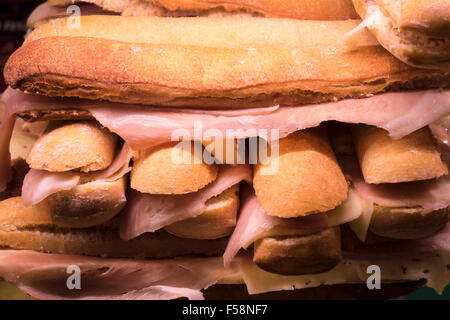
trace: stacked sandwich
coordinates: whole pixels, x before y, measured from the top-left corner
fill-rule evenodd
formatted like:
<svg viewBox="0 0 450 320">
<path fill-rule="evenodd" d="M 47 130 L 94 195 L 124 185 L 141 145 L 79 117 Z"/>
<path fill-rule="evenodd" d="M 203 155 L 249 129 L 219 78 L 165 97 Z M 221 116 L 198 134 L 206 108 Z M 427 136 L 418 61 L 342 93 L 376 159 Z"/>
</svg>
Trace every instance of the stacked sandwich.
<svg viewBox="0 0 450 320">
<path fill-rule="evenodd" d="M 328 292 L 338 284 L 366 285 L 370 265 L 380 267 L 383 297 L 393 296 L 385 291 L 399 282 L 416 286 L 425 282 L 440 291 L 450 282 L 450 227 L 448 223 L 450 200 L 449 154 L 445 118 L 450 112 L 450 71 L 446 60 L 433 59 L 433 69 L 407 65 L 385 50 L 360 23 L 353 8 L 349 0 L 317 1 L 313 7 L 306 1 L 227 1 L 135 1 L 86 1 L 78 8 L 90 7 L 85 16 L 59 17 L 73 1 L 49 1 L 32 14 L 30 31 L 22 47 L 11 56 L 3 72 L 10 87 L 3 95 L 5 109 L 0 135 L 0 277 L 36 298 L 170 299 L 183 297 L 199 299 L 208 288 L 215 298 L 241 296 L 243 284 L 247 295 L 280 292 L 284 298 L 298 297 L 298 289 L 315 287 Z M 79 266 L 82 285 L 81 290 L 67 285 L 69 266 Z"/>
</svg>

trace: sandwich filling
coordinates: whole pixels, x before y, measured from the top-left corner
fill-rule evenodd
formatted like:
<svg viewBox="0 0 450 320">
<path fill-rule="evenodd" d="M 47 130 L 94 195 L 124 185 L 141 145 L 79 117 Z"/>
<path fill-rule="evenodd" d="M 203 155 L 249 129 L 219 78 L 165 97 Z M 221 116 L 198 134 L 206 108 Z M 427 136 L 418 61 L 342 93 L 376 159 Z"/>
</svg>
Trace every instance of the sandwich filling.
<svg viewBox="0 0 450 320">
<path fill-rule="evenodd" d="M 172 299 L 177 298 L 202 299 L 204 290 L 216 284 L 245 284 L 250 294 L 342 283 L 365 283 L 369 266 L 381 266 L 383 283 L 426 279 L 427 284 L 441 291 L 450 280 L 449 214 L 450 194 L 448 134 L 445 120 L 450 114 L 449 72 L 414 69 L 398 61 L 382 48 L 373 46 L 348 52 L 340 41 L 359 21 L 332 22 L 258 18 L 147 18 L 92 15 L 81 19 L 83 29 L 68 28 L 66 19 L 56 19 L 35 29 L 8 62 L 4 74 L 9 87 L 2 97 L 6 104 L 0 132 L 0 247 L 0 277 L 39 299 Z M 216 10 L 249 12 L 248 3 L 188 2 L 164 2 L 171 14 Z M 66 291 L 67 265 L 78 265 L 83 275 L 83 291 Z M 374 35 L 391 35 L 392 21 L 380 9 L 363 23 L 384 24 Z M 34 25 L 48 16 L 62 13 L 46 5 L 32 19 Z M 123 6 L 128 1 L 92 1 L 106 9 L 126 14 L 108 5 Z M 77 1 L 50 1 L 48 5 L 66 5 Z M 397 33 L 401 41 L 411 40 L 411 34 Z M 442 44 L 424 46 L 435 54 Z M 22 119 L 43 124 L 27 124 L 27 134 Z M 255 7 L 251 13 L 270 15 Z M 160 6 L 159 2 L 144 2 L 150 6 Z"/>
</svg>

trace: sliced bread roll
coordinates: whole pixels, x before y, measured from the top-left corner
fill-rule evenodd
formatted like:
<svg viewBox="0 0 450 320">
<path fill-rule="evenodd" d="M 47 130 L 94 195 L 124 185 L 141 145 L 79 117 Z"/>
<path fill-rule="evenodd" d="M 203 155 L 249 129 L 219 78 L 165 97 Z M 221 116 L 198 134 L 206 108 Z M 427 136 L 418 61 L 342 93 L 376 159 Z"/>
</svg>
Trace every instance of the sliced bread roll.
<svg viewBox="0 0 450 320">
<path fill-rule="evenodd" d="M 122 177 L 114 181 L 96 180 L 87 183 L 81 184 L 70 190 L 66 191 L 60 191 L 51 195 L 35 206 L 35 209 L 39 212 L 43 211 L 46 215 L 50 216 L 53 223 L 59 227 L 72 228 L 85 228 L 102 224 L 108 221 L 118 214 L 125 206 L 127 201 L 125 194 L 127 186 L 127 177 Z"/>
<path fill-rule="evenodd" d="M 253 261 L 261 268 L 269 272 L 280 274 L 289 275 L 312 274 L 324 272 L 331 269 L 337 265 L 341 259 L 341 245 L 340 230 L 338 226 L 334 228 L 329 228 L 321 232 L 315 234 L 303 236 L 290 236 L 270 237 L 259 240 L 254 244 L 254 254 Z"/>
<path fill-rule="evenodd" d="M 284 218 L 290 218 L 328 211 L 336 207 L 346 199 L 348 190 L 348 185 L 328 141 L 327 135 L 321 127 L 307 130 L 298 131 L 279 141 L 279 155 L 270 157 L 268 163 L 254 165 L 254 187 L 260 206 L 267 214 Z M 279 168 L 272 174 L 264 175 L 262 169 L 268 166 L 274 166 L 274 161 Z"/>
<path fill-rule="evenodd" d="M 375 205 L 370 222 L 369 229 L 370 231 L 379 236 L 397 239 L 413 239 L 424 238 L 432 235 L 443 229 L 448 222 L 450 210 L 446 208 L 425 213 L 422 207 L 414 207 L 392 208 Z"/>
<path fill-rule="evenodd" d="M 143 193 L 156 194 L 183 194 L 198 191 L 216 179 L 219 167 L 215 164 L 206 164 L 203 160 L 203 149 L 201 143 L 190 142 L 181 144 L 175 142 L 166 144 L 140 152 L 133 165 L 131 176 L 131 187 L 134 189 Z M 201 152 L 196 152 L 196 147 Z"/>
<path fill-rule="evenodd" d="M 106 168 L 112 163 L 115 153 L 117 138 L 116 136 L 96 122 L 77 122 L 71 124 L 63 125 L 55 129 L 50 131 L 39 138 L 33 146 L 27 157 L 27 162 L 31 168 L 39 170 L 45 170 L 53 172 L 63 172 L 73 170 L 79 170 L 83 172 L 98 171 Z"/>
<path fill-rule="evenodd" d="M 239 186 L 235 185 L 216 197 L 210 199 L 206 202 L 207 208 L 200 216 L 175 223 L 166 227 L 165 230 L 170 233 L 181 238 L 202 239 L 215 239 L 225 237 L 231 234 L 236 224 L 236 216 L 239 205 Z"/>
<path fill-rule="evenodd" d="M 394 183 L 433 179 L 449 173 L 445 163 L 441 158 L 441 153 L 436 141 L 431 134 L 429 128 L 425 127 L 402 138 L 397 140 L 390 138 L 388 132 L 379 128 L 362 125 L 352 126 L 352 134 L 360 166 L 366 182 L 375 184 L 384 183 Z"/>
<path fill-rule="evenodd" d="M 119 219 L 112 219 L 109 223 L 90 228 L 76 229 L 61 228 L 55 225 L 49 215 L 42 211 L 36 214 L 31 207 L 24 207 L 20 197 L 15 197 L 0 202 L 0 247 L 24 250 L 32 250 L 65 254 L 75 254 L 116 258 L 160 258 L 194 254 L 203 255 L 219 255 L 223 253 L 227 242 L 226 238 L 208 241 L 204 240 L 182 239 L 171 235 L 163 231 L 144 234 L 134 239 L 126 241 L 119 239 Z"/>
</svg>

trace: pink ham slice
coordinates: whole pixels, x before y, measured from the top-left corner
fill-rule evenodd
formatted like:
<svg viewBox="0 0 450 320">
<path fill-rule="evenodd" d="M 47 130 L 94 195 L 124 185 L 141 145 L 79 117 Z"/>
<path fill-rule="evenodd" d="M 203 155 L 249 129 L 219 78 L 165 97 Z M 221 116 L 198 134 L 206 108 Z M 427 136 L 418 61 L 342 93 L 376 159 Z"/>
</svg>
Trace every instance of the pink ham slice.
<svg viewBox="0 0 450 320">
<path fill-rule="evenodd" d="M 207 200 L 222 193 L 222 192 L 243 180 L 252 180 L 252 168 L 248 165 L 242 165 L 232 166 L 222 165 L 220 169 L 217 179 L 213 182 L 198 192 L 180 195 L 156 195 L 144 194 L 131 189 L 127 197 L 128 201 L 125 210 L 122 214 L 122 219 L 120 229 L 120 235 L 123 240 L 128 240 L 136 237 L 146 232 L 153 232 L 175 222 L 195 217 L 205 212 Z"/>
<path fill-rule="evenodd" d="M 207 258 L 184 258 L 161 260 L 145 260 L 111 259 L 59 254 L 48 254 L 31 251 L 0 250 L 0 277 L 14 284 L 33 297 L 39 299 L 165 299 L 183 297 L 198 299 L 203 297 L 200 291 L 223 279 L 237 276 L 236 266 L 224 270 L 221 257 Z M 77 265 L 81 270 L 81 290 L 68 290 L 66 282 L 68 278 L 67 267 Z"/>
<path fill-rule="evenodd" d="M 9 153 L 8 146 L 14 123 L 14 113 L 27 110 L 72 109 L 87 109 L 103 125 L 123 138 L 135 150 L 144 149 L 170 141 L 175 130 L 183 130 L 193 138 L 196 136 L 194 130 L 196 122 L 202 124 L 200 135 L 210 129 L 219 130 L 226 138 L 226 131 L 241 129 L 235 136 L 241 138 L 258 135 L 258 130 L 279 129 L 277 137 L 281 138 L 297 130 L 317 126 L 323 121 L 332 120 L 350 123 L 363 123 L 380 127 L 388 130 L 393 138 L 400 138 L 436 120 L 450 112 L 450 91 L 424 91 L 393 93 L 388 93 L 362 99 L 351 99 L 321 104 L 295 107 L 265 108 L 226 111 L 214 110 L 195 110 L 119 104 L 110 102 L 55 98 L 27 94 L 9 89 L 8 98 L 5 117 L 0 133 L 0 191 L 4 190 L 10 177 L 9 168 Z M 273 135 L 268 134 L 269 141 Z"/>
<path fill-rule="evenodd" d="M 56 173 L 40 170 L 30 169 L 24 179 L 22 189 L 22 200 L 25 206 L 29 206 L 34 205 L 42 201 L 49 196 L 57 192 L 74 188 L 79 183 L 80 177 L 76 172 L 62 172 Z"/>
<path fill-rule="evenodd" d="M 252 243 L 257 240 L 268 236 L 297 235 L 306 235 L 316 233 L 328 228 L 328 219 L 325 213 L 311 215 L 300 218 L 290 219 L 285 219 L 267 215 L 259 206 L 257 200 L 256 196 L 252 188 L 248 186 L 241 187 L 242 201 L 238 221 L 235 229 L 229 240 L 226 250 L 223 256 L 224 260 L 224 266 L 229 267 L 232 260 L 241 248 L 246 248 Z"/>
<path fill-rule="evenodd" d="M 341 162 L 345 173 L 349 176 L 356 191 L 360 197 L 366 200 L 379 205 L 389 207 L 408 207 L 419 206 L 423 207 L 425 213 L 431 212 L 439 209 L 446 208 L 450 205 L 450 175 L 446 175 L 434 180 L 419 181 L 403 183 L 387 184 L 369 184 L 365 182 L 356 159 L 352 157 L 347 157 Z M 444 158 L 448 158 L 448 154 L 445 148 L 443 154 Z M 447 165 L 450 165 L 450 161 L 447 160 Z"/>
<path fill-rule="evenodd" d="M 131 150 L 125 142 L 119 153 L 111 164 L 107 169 L 101 171 L 89 173 L 83 173 L 70 171 L 68 172 L 51 172 L 40 170 L 31 169 L 25 176 L 22 187 L 22 200 L 25 206 L 35 205 L 54 193 L 65 190 L 69 190 L 77 186 L 80 181 L 107 180 L 111 179 L 115 180 L 126 174 L 129 170 L 129 162 L 131 158 Z"/>
<path fill-rule="evenodd" d="M 232 130 L 242 129 L 242 133 L 236 134 L 237 138 L 244 138 L 250 136 L 250 129 L 258 130 L 263 129 L 269 130 L 278 128 L 280 139 L 297 130 L 318 126 L 322 121 L 333 120 L 349 123 L 363 123 L 380 127 L 388 130 L 393 138 L 400 138 L 432 122 L 450 112 L 450 91 L 441 92 L 433 91 L 421 91 L 417 92 L 389 93 L 363 99 L 351 99 L 316 105 L 293 107 L 281 107 L 269 113 L 259 114 L 247 114 L 235 115 L 211 113 L 207 111 L 202 113 L 179 110 L 170 113 L 167 109 L 151 109 L 144 107 L 130 106 L 126 108 L 116 108 L 109 106 L 103 106 L 89 109 L 96 119 L 106 127 L 120 136 L 134 149 L 148 148 L 154 145 L 170 141 L 172 133 L 177 129 L 185 129 L 194 138 L 194 121 L 201 121 L 203 126 L 203 133 L 209 129 L 217 129 L 225 136 L 227 129 Z"/>
</svg>

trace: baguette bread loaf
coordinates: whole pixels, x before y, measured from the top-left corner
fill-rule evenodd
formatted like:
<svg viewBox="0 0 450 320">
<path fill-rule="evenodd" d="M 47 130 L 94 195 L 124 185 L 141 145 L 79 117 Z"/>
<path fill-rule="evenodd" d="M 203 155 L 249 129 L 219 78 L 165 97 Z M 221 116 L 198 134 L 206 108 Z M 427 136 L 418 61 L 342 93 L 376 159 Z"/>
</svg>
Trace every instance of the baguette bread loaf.
<svg viewBox="0 0 450 320">
<path fill-rule="evenodd" d="M 77 97 L 91 99 L 104 99 L 117 102 L 151 104 L 168 106 L 211 107 L 234 108 L 282 104 L 287 105 L 315 103 L 351 97 L 363 97 L 369 94 L 406 89 L 448 87 L 450 83 L 449 72 L 425 71 L 408 67 L 394 58 L 380 47 L 368 47 L 348 53 L 340 41 L 347 32 L 357 26 L 358 21 L 338 21 L 328 22 L 285 20 L 258 18 L 238 19 L 234 18 L 222 19 L 195 18 L 187 19 L 153 19 L 107 16 L 90 16 L 81 18 L 82 29 L 77 31 L 69 28 L 64 20 L 38 29 L 32 34 L 26 44 L 14 53 L 7 62 L 4 72 L 7 84 L 25 91 L 53 96 Z"/>
<path fill-rule="evenodd" d="M 449 173 L 445 163 L 441 158 L 441 153 L 437 144 L 427 127 L 421 129 L 403 138 L 396 140 L 390 138 L 388 132 L 382 129 L 361 125 L 353 125 L 352 130 L 354 143 L 362 172 L 367 183 L 394 183 L 433 179 Z"/>
<path fill-rule="evenodd" d="M 92 256 L 138 258 L 159 258 L 193 254 L 204 255 L 219 255 L 223 253 L 227 242 L 227 238 L 215 240 L 204 240 L 182 239 L 171 235 L 163 231 L 158 231 L 154 233 L 147 233 L 128 241 L 119 239 L 118 220 L 114 219 L 106 224 L 96 227 L 84 229 L 69 229 L 56 227 L 53 223 L 50 216 L 36 215 L 31 207 L 24 207 L 20 197 L 15 197 L 0 202 L 0 243 L 2 247 L 17 249 L 42 251 L 54 253 L 76 254 Z"/>
<path fill-rule="evenodd" d="M 78 122 L 61 126 L 41 136 L 35 143 L 29 153 L 27 158 L 27 162 L 31 168 L 39 170 L 45 170 L 53 172 L 63 172 L 73 170 L 79 170 L 83 172 L 96 171 L 106 169 L 112 162 L 115 154 L 117 137 L 105 128 L 94 122 Z"/>
<path fill-rule="evenodd" d="M 264 270 L 274 273 L 286 275 L 293 275 L 321 273 L 329 270 L 336 266 L 341 259 L 341 243 L 339 227 L 330 228 L 318 233 L 310 235 L 294 237 L 290 236 L 276 237 L 270 237 L 259 240 L 254 244 L 254 255 L 253 259 L 254 263 Z"/>
<path fill-rule="evenodd" d="M 279 140 L 279 157 L 270 157 L 267 163 L 254 165 L 254 180 L 253 184 L 260 206 L 267 214 L 284 218 L 290 218 L 328 211 L 336 207 L 346 199 L 348 190 L 347 183 L 328 141 L 327 135 L 322 128 L 314 128 L 295 132 L 285 138 Z M 278 170 L 273 174 L 263 174 L 264 167 L 273 166 L 277 161 Z"/>
<path fill-rule="evenodd" d="M 238 185 L 235 185 L 214 198 L 209 199 L 206 203 L 207 208 L 200 216 L 193 218 L 177 222 L 166 227 L 165 230 L 169 233 L 182 238 L 199 239 L 216 239 L 228 236 L 232 233 L 236 224 L 236 217 L 239 206 L 239 189 Z"/>
<path fill-rule="evenodd" d="M 176 142 L 159 146 L 145 151 L 141 151 L 138 157 L 134 162 L 131 174 L 131 187 L 143 193 L 156 194 L 183 194 L 197 191 L 216 179 L 219 167 L 215 164 L 206 164 L 203 159 L 203 151 L 201 143 L 188 142 L 180 144 Z M 200 155 L 195 150 L 196 148 L 200 149 Z"/>
<path fill-rule="evenodd" d="M 219 16 L 230 15 L 253 16 L 279 17 L 310 20 L 343 20 L 355 18 L 356 14 L 350 0 L 265 0 L 229 0 L 225 1 L 211 0 L 80 0 L 49 0 L 48 3 L 55 6 L 67 6 L 71 4 L 82 2 L 91 3 L 101 7 L 106 10 L 117 12 L 127 16 L 164 16 L 168 17 L 189 16 Z"/>
</svg>

